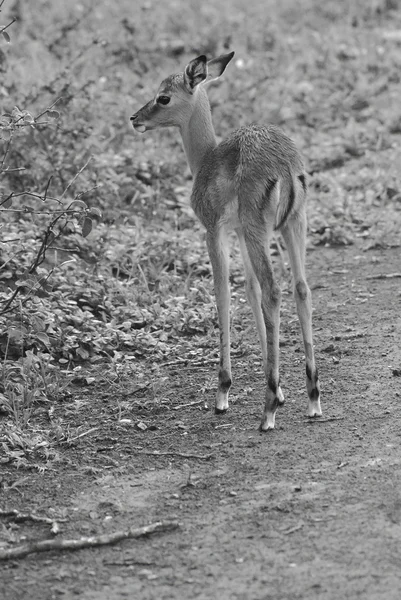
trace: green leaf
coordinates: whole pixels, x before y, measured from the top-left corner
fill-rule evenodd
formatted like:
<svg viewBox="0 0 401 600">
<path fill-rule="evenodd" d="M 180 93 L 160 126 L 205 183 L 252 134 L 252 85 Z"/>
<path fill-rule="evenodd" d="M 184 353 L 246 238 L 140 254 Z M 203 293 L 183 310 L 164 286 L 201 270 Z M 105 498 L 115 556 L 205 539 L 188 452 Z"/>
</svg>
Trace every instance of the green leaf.
<svg viewBox="0 0 401 600">
<path fill-rule="evenodd" d="M 5 201 L 0 204 L 1 208 L 10 208 L 12 204 L 12 193 Z"/>
<path fill-rule="evenodd" d="M 25 271 L 17 273 L 18 279 L 21 281 L 27 281 L 30 277 L 31 274 L 30 274 L 29 270 L 25 270 Z"/>
<path fill-rule="evenodd" d="M 99 217 L 100 219 L 102 216 L 102 212 L 96 207 L 92 207 L 89 209 L 91 214 Z"/>
<path fill-rule="evenodd" d="M 42 289 L 47 292 L 52 292 L 53 290 L 53 285 L 49 283 L 46 279 L 47 278 L 41 278 L 38 283 L 39 283 Z"/>
<path fill-rule="evenodd" d="M 87 237 L 91 232 L 92 230 L 93 222 L 91 218 L 86 216 L 82 227 L 82 233 L 83 237 Z"/>
<path fill-rule="evenodd" d="M 27 329 L 23 326 L 19 326 L 18 328 L 16 327 L 9 327 L 7 330 L 7 334 L 9 338 L 14 340 L 16 341 L 20 341 L 28 333 Z"/>
<path fill-rule="evenodd" d="M 27 113 L 25 115 L 24 113 L 23 121 L 30 124 L 34 123 L 34 119 L 31 114 Z"/>
<path fill-rule="evenodd" d="M 42 332 L 45 330 L 45 322 L 39 317 L 35 315 L 31 318 L 31 321 L 33 328 L 37 333 Z M 36 336 L 39 337 L 39 335 Z"/>
<path fill-rule="evenodd" d="M 36 338 L 38 339 L 47 346 L 50 345 L 50 340 L 47 334 L 43 332 L 39 332 L 37 333 L 36 334 Z"/>
<path fill-rule="evenodd" d="M 55 119 L 59 119 L 60 117 L 60 113 L 56 110 L 47 110 L 46 113 L 48 117 Z"/>
<path fill-rule="evenodd" d="M 88 208 L 87 204 L 84 201 L 80 200 L 75 200 L 71 203 L 70 207 L 72 208 L 72 207 L 76 208 L 75 207 L 79 208 L 86 209 Z"/>
<path fill-rule="evenodd" d="M 0 139 L 2 139 L 6 141 L 10 140 L 12 133 L 13 132 L 9 129 L 0 128 Z"/>
<path fill-rule="evenodd" d="M 14 106 L 14 107 L 11 114 L 12 114 L 12 118 L 15 120 L 18 120 L 22 118 L 23 116 L 23 114 L 20 109 L 16 106 Z"/>
<path fill-rule="evenodd" d="M 88 351 L 86 349 L 82 348 L 78 348 L 76 351 L 77 355 L 79 355 L 83 360 L 87 360 L 88 359 L 90 355 Z"/>
<path fill-rule="evenodd" d="M 3 37 L 7 43 L 10 43 L 11 39 L 9 35 L 6 31 L 3 31 L 2 34 Z"/>
</svg>

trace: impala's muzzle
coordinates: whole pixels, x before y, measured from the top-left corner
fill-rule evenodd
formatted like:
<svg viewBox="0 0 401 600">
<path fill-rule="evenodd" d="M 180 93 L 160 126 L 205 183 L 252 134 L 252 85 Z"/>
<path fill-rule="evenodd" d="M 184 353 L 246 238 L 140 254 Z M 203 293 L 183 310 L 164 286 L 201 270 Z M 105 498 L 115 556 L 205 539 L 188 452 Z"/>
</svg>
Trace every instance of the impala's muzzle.
<svg viewBox="0 0 401 600">
<path fill-rule="evenodd" d="M 138 117 L 138 113 L 130 117 L 130 120 L 134 129 L 139 132 L 142 133 L 144 133 L 147 129 L 146 125 L 140 122 Z"/>
</svg>

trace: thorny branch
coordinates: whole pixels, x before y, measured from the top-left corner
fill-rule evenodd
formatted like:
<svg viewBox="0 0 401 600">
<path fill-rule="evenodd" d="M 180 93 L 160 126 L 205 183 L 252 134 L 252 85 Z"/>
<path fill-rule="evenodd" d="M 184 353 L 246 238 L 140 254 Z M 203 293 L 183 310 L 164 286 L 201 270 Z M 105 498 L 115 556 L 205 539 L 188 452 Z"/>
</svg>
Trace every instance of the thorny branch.
<svg viewBox="0 0 401 600">
<path fill-rule="evenodd" d="M 33 275 L 46 258 L 46 253 L 56 239 L 62 235 L 67 225 L 66 221 L 55 234 L 55 227 L 64 216 L 72 215 L 87 214 L 87 209 L 82 207 L 73 208 L 75 202 L 89 190 L 78 194 L 65 208 L 49 211 L 40 211 L 41 214 L 52 214 L 54 217 L 46 228 L 39 248 L 31 263 L 26 270 L 25 273 L 29 275 Z M 51 181 L 51 176 L 47 183 L 44 193 L 40 194 L 34 192 L 26 191 L 16 194 L 11 193 L 4 199 L 0 202 L 0 206 L 6 206 L 9 201 L 13 198 L 26 195 L 42 200 L 43 202 L 47 200 L 53 200 L 62 205 L 61 199 L 52 197 L 48 195 L 49 188 Z M 25 286 L 17 286 L 8 299 L 3 301 L 4 307 L 0 310 L 0 314 L 5 314 L 15 309 L 13 305 L 16 298 L 23 290 Z M 89 158 L 67 186 L 61 197 L 62 198 L 71 186 L 87 166 L 90 160 Z M 23 209 L 2 208 L 1 211 L 20 212 L 37 212 L 32 209 L 22 208 Z M 50 274 L 38 281 L 38 284 L 42 286 L 46 283 Z M 29 299 L 29 293 L 25 299 L 24 303 Z"/>
<path fill-rule="evenodd" d="M 71 207 L 75 201 L 74 199 L 67 208 L 66 210 L 54 212 L 60 213 L 49 223 L 44 233 L 42 241 L 36 255 L 29 266 L 26 270 L 26 274 L 33 275 L 37 269 L 45 260 L 47 251 L 53 242 L 62 235 L 67 225 L 67 222 L 61 227 L 57 233 L 53 232 L 55 227 L 61 218 L 67 214 L 76 214 L 80 212 L 86 212 L 86 210 L 80 211 L 71 209 Z M 8 313 L 14 309 L 13 303 L 17 296 L 23 291 L 24 287 L 22 286 L 17 286 L 0 311 L 0 315 Z M 42 286 L 46 283 L 51 274 L 50 272 L 46 277 L 40 279 L 37 283 Z M 23 303 L 27 301 L 30 295 L 28 295 Z"/>
<path fill-rule="evenodd" d="M 52 176 L 48 179 L 44 192 L 40 193 L 28 190 L 17 193 L 11 192 L 4 197 L 0 199 L 0 208 L 2 212 L 24 213 L 28 212 L 32 213 L 49 214 L 54 217 L 46 228 L 38 250 L 31 263 L 25 271 L 25 275 L 34 275 L 37 269 L 45 260 L 46 254 L 52 243 L 62 235 L 67 225 L 67 220 L 55 233 L 55 228 L 62 218 L 75 215 L 87 217 L 87 208 L 84 202 L 80 207 L 74 205 L 88 190 L 77 194 L 68 206 L 63 206 L 63 199 L 71 187 L 90 162 L 91 156 L 66 186 L 60 198 L 56 198 L 49 195 Z M 6 144 L 3 156 L 0 163 L 0 176 L 15 170 L 21 170 L 21 168 L 15 169 L 4 168 L 9 153 L 15 128 L 19 126 L 32 126 L 45 123 L 37 122 L 46 113 L 51 113 L 54 106 L 63 98 L 59 97 L 49 106 L 34 117 L 25 111 L 21 112 L 17 109 L 16 119 L 10 122 L 11 134 Z M 55 202 L 62 208 L 46 211 L 38 211 L 26 206 L 19 208 L 10 208 L 12 200 L 22 196 L 26 196 L 41 200 L 44 204 L 48 199 Z M 1 301 L 2 306 L 0 316 L 14 310 L 14 302 L 17 296 L 25 289 L 25 285 L 17 285 L 8 299 Z M 27 293 L 24 303 L 28 300 L 37 284 L 43 287 L 50 276 L 50 273 L 36 282 Z M 23 122 L 26 115 L 30 116 L 28 122 Z M 4 1 L 0 1 L 0 12 Z M 92 227 L 90 222 L 89 232 Z"/>
</svg>

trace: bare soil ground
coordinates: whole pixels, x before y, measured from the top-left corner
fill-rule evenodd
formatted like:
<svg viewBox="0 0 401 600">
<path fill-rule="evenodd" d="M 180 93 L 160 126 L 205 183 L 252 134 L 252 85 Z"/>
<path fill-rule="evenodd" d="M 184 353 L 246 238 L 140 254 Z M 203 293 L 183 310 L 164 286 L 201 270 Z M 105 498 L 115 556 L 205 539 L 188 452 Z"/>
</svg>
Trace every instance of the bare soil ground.
<svg viewBox="0 0 401 600">
<path fill-rule="evenodd" d="M 253 328 L 248 329 L 247 355 L 234 358 L 233 408 L 223 417 L 217 417 L 201 403 L 174 411 L 174 407 L 197 400 L 206 369 L 188 364 L 164 366 L 166 404 L 140 410 L 137 403 L 131 423 L 109 420 L 116 403 L 112 390 L 93 389 L 90 393 L 79 387 L 60 409 L 66 415 L 79 402 L 86 408 L 79 415 L 93 431 L 60 451 L 60 468 L 27 475 L 1 467 L 2 506 L 59 519 L 62 538 L 73 538 L 138 527 L 154 521 L 176 519 L 181 525 L 176 531 L 75 552 L 55 551 L 1 563 L 1 597 L 8 600 L 66 598 L 102 600 L 126 598 L 279 600 L 284 599 L 397 599 L 401 597 L 401 572 L 400 377 L 401 358 L 400 277 L 380 278 L 400 271 L 399 247 L 366 251 L 359 244 L 344 248 L 316 248 L 308 253 L 309 280 L 314 294 L 315 343 L 322 384 L 324 418 L 310 422 L 306 416 L 303 355 L 290 291 L 284 294 L 281 345 L 282 375 L 286 404 L 278 413 L 276 430 L 263 435 L 257 431 L 264 392 L 258 346 Z M 26 522 L 14 524 L 15 537 L 38 540 L 51 537 L 49 524 Z M 127 395 L 138 400 L 138 392 L 127 380 Z M 214 396 L 209 392 L 203 396 L 211 407 Z M 145 422 L 147 430 L 138 429 L 138 422 Z"/>
</svg>

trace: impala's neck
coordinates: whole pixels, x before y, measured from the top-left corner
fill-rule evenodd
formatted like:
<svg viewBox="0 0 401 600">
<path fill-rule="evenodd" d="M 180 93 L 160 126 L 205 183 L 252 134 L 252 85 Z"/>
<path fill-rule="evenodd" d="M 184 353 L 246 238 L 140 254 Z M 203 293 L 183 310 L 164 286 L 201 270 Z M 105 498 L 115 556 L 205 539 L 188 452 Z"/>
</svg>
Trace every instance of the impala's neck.
<svg viewBox="0 0 401 600">
<path fill-rule="evenodd" d="M 201 86 L 196 93 L 197 94 L 195 106 L 189 122 L 181 126 L 180 130 L 187 159 L 193 176 L 195 177 L 201 166 L 203 160 L 208 152 L 215 148 L 217 144 L 211 114 L 210 106 L 206 91 Z"/>
</svg>

